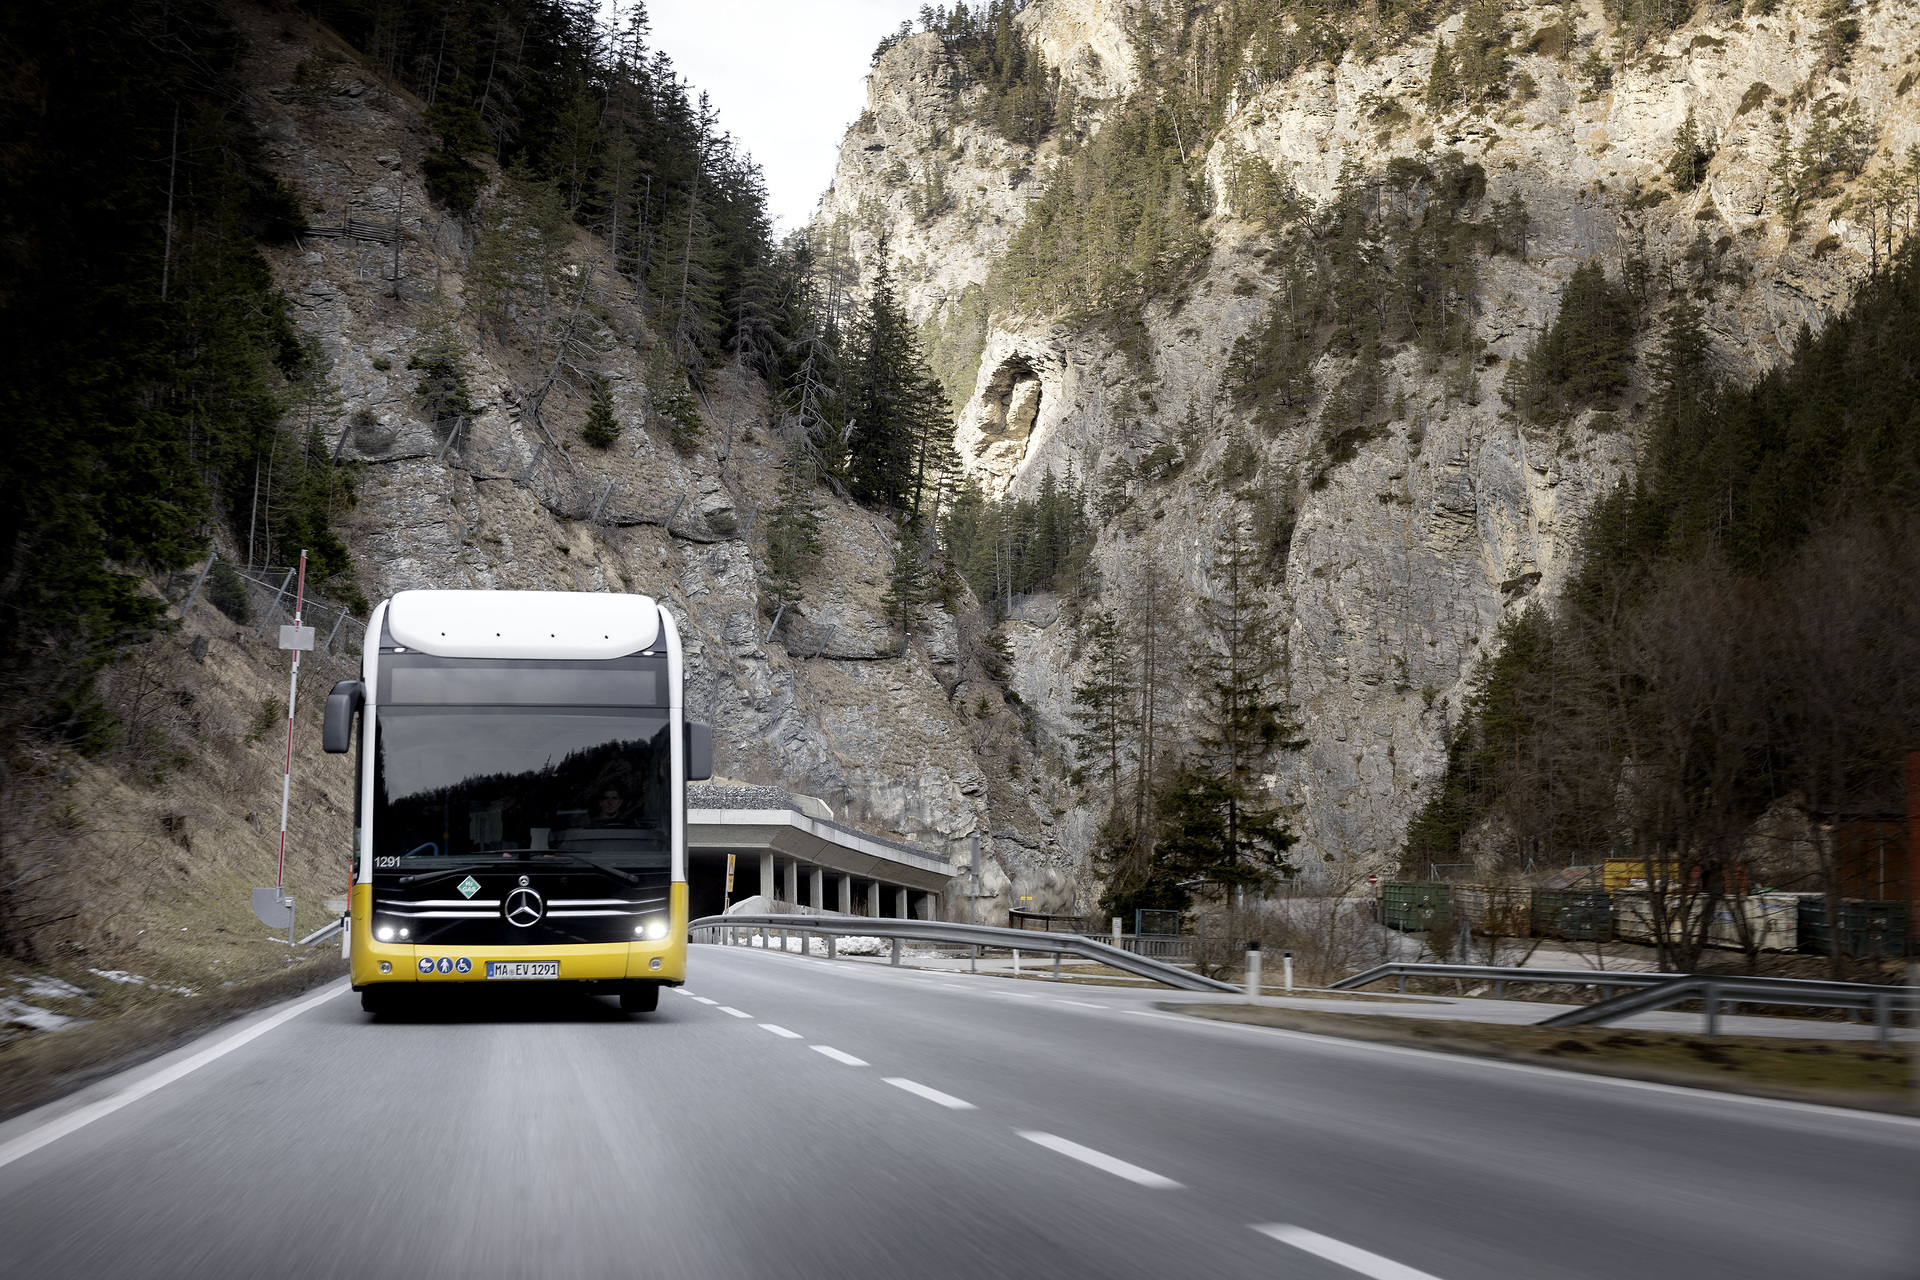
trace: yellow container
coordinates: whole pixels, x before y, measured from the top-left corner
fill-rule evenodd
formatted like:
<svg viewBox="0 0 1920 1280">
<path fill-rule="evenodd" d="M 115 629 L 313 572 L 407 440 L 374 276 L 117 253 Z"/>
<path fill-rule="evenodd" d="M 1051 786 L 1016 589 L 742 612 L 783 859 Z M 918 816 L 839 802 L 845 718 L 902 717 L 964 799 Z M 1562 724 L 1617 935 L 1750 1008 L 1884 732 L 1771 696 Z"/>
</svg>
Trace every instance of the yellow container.
<svg viewBox="0 0 1920 1280">
<path fill-rule="evenodd" d="M 1649 878 L 1649 864 L 1647 860 L 1636 858 L 1610 858 L 1605 859 L 1603 869 L 1603 890 L 1611 894 L 1635 887 L 1635 882 L 1640 882 L 1639 887 L 1644 887 Z M 1652 866 L 1652 880 L 1667 883 L 1673 883 L 1678 877 L 1678 867 L 1676 862 L 1654 862 Z"/>
</svg>

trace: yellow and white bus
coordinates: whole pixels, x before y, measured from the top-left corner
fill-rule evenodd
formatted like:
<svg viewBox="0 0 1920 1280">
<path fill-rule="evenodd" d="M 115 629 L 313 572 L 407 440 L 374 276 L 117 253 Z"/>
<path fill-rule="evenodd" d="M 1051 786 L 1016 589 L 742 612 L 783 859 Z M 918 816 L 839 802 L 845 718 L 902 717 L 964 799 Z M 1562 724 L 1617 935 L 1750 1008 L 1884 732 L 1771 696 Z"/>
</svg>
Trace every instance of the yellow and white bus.
<svg viewBox="0 0 1920 1280">
<path fill-rule="evenodd" d="M 660 986 L 684 982 L 687 939 L 685 784 L 712 774 L 711 727 L 685 719 L 681 642 L 672 615 L 648 597 L 618 594 L 488 591 L 406 591 L 380 604 L 370 617 L 362 680 L 337 683 L 327 701 L 322 745 L 330 753 L 348 752 L 360 721 L 349 939 L 352 982 L 368 1012 L 384 1012 L 443 983 L 545 981 L 618 995 L 623 1010 L 656 1009 Z"/>
</svg>

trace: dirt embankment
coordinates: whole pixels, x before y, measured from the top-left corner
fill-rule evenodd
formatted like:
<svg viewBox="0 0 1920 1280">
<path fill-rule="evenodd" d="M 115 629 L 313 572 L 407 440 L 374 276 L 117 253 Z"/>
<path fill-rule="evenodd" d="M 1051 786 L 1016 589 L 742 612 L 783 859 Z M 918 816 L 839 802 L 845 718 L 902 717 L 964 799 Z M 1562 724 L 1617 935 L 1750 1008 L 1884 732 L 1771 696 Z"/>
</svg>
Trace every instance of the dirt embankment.
<svg viewBox="0 0 1920 1280">
<path fill-rule="evenodd" d="M 1714 1037 L 1602 1027 L 1550 1028 L 1349 1014 L 1240 1005 L 1168 1005 L 1167 1010 L 1219 1020 L 1694 1087 L 1842 1106 L 1898 1112 L 1920 1112 L 1920 1098 L 1906 1045 L 1886 1049 L 1867 1041 L 1825 1041 L 1736 1036 Z"/>
</svg>

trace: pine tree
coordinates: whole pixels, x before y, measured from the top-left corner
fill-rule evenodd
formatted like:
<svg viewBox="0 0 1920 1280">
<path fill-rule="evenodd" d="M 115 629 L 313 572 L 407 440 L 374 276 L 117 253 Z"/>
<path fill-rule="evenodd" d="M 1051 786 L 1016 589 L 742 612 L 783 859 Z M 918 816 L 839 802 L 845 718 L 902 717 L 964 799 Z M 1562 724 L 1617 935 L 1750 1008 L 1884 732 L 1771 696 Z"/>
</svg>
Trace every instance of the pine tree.
<svg viewBox="0 0 1920 1280">
<path fill-rule="evenodd" d="M 1837 68 L 1845 63 L 1860 33 L 1860 22 L 1852 16 L 1852 7 L 1848 0 L 1826 0 L 1818 14 L 1819 27 L 1815 39 L 1828 68 Z"/>
<path fill-rule="evenodd" d="M 1212 635 L 1196 655 L 1193 670 L 1200 726 L 1195 753 L 1176 785 L 1191 789 L 1205 779 L 1205 793 L 1218 812 L 1218 843 L 1208 857 L 1211 877 L 1227 883 L 1252 884 L 1271 877 L 1292 841 L 1276 808 L 1266 797 L 1261 779 L 1277 752 L 1305 745 L 1294 738 L 1300 730 L 1282 691 L 1282 647 L 1272 610 L 1258 590 L 1264 558 L 1237 511 L 1215 543 L 1211 593 L 1201 601 L 1201 613 Z M 1200 815 L 1185 811 L 1179 821 L 1191 836 Z M 1202 849 L 1183 846 L 1182 859 L 1201 858 Z"/>
<path fill-rule="evenodd" d="M 621 427 L 614 414 L 611 392 L 604 378 L 596 376 L 592 382 L 588 412 L 581 434 L 583 441 L 593 447 L 604 450 L 612 446 L 621 435 Z"/>
<path fill-rule="evenodd" d="M 692 453 L 704 431 L 696 399 L 686 389 L 685 377 L 678 363 L 670 354 L 667 341 L 656 342 L 650 355 L 646 380 L 648 409 L 651 420 L 666 430 L 673 445 L 680 453 Z"/>
<path fill-rule="evenodd" d="M 1671 414 L 1687 403 L 1707 399 L 1714 389 L 1707 370 L 1708 339 L 1703 323 L 1703 311 L 1685 296 L 1675 300 L 1663 314 L 1660 344 L 1649 360 L 1652 380 L 1662 406 Z"/>
<path fill-rule="evenodd" d="M 912 523 L 920 517 L 928 478 L 944 471 L 945 451 L 951 448 L 952 426 L 943 389 L 926 365 L 915 330 L 909 323 L 895 290 L 883 243 L 864 318 L 853 341 L 854 352 L 846 377 L 848 431 L 845 464 L 851 488 L 856 498 L 904 515 Z"/>
<path fill-rule="evenodd" d="M 1437 38 L 1425 94 L 1425 101 L 1429 112 L 1437 114 L 1445 112 L 1453 105 L 1459 93 L 1452 53 L 1444 38 Z"/>
<path fill-rule="evenodd" d="M 801 581 L 817 562 L 823 549 L 821 508 L 816 489 L 817 470 L 805 442 L 796 442 L 787 455 L 775 504 L 770 512 L 767 527 L 768 590 L 777 608 L 797 602 L 801 597 Z"/>
<path fill-rule="evenodd" d="M 929 597 L 929 570 L 918 540 L 910 532 L 901 536 L 896 546 L 887 589 L 882 598 L 883 611 L 889 622 L 900 627 L 902 632 L 902 653 L 911 639 L 911 626 Z"/>
<path fill-rule="evenodd" d="M 420 374 L 415 390 L 430 421 L 437 426 L 444 421 L 471 416 L 473 412 L 465 368 L 464 353 L 453 331 L 443 330 L 409 357 L 406 368 Z"/>
<path fill-rule="evenodd" d="M 1694 109 L 1689 106 L 1682 125 L 1676 136 L 1673 149 L 1665 166 L 1677 192 L 1691 192 L 1704 180 L 1713 153 L 1704 144 L 1695 120 Z"/>
<path fill-rule="evenodd" d="M 1107 809 L 1120 803 L 1122 771 L 1131 758 L 1129 741 L 1135 715 L 1134 658 L 1111 609 L 1092 614 L 1085 629 L 1083 643 L 1088 654 L 1089 678 L 1074 687 L 1070 718 L 1080 727 L 1068 736 L 1075 746 L 1082 774 L 1095 767 L 1103 777 Z"/>
</svg>

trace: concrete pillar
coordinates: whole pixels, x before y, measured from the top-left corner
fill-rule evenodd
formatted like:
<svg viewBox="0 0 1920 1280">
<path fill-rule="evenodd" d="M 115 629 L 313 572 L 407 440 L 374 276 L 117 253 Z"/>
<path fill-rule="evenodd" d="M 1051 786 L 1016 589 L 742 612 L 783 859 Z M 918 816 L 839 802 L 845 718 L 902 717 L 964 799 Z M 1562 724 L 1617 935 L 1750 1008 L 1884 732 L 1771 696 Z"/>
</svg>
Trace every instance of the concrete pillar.
<svg viewBox="0 0 1920 1280">
<path fill-rule="evenodd" d="M 816 866 L 809 869 L 808 880 L 808 904 L 816 913 L 824 909 L 824 870 Z"/>
<path fill-rule="evenodd" d="M 929 892 L 921 895 L 919 912 L 916 918 L 928 921 L 939 920 L 939 897 L 937 893 Z"/>
<path fill-rule="evenodd" d="M 765 852 L 760 857 L 760 894 L 770 899 L 776 897 L 775 862 L 773 852 Z"/>
<path fill-rule="evenodd" d="M 799 863 L 790 859 L 785 868 L 785 901 L 790 904 L 798 904 L 799 898 Z"/>
<path fill-rule="evenodd" d="M 838 911 L 844 915 L 853 915 L 853 881 L 850 875 L 840 875 L 838 879 Z"/>
<path fill-rule="evenodd" d="M 870 917 L 877 918 L 882 917 L 884 913 L 882 902 L 882 885 L 877 881 L 869 882 L 865 914 Z"/>
<path fill-rule="evenodd" d="M 895 903 L 894 914 L 898 919 L 910 919 L 909 892 L 905 887 L 895 889 Z"/>
</svg>

